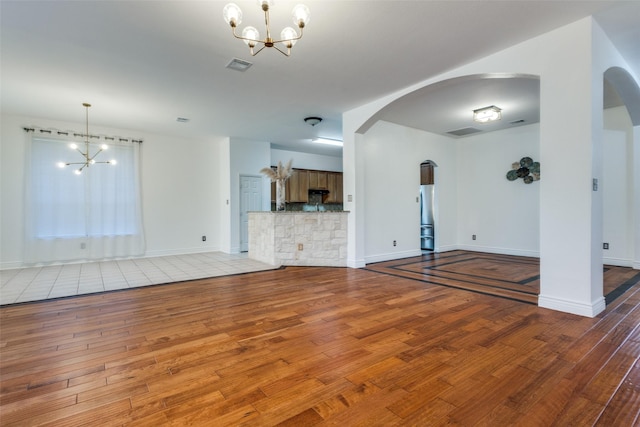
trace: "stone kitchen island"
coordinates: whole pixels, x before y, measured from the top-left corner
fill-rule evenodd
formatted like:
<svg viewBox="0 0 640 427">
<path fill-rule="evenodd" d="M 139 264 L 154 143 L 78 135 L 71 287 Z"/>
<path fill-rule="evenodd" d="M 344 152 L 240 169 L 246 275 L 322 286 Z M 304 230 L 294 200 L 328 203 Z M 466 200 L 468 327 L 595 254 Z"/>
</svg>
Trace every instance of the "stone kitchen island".
<svg viewBox="0 0 640 427">
<path fill-rule="evenodd" d="M 345 267 L 347 255 L 347 221 L 348 211 L 300 212 L 280 212 L 266 211 L 264 212 L 249 212 L 248 217 L 249 258 L 273 265 L 294 266 L 320 266 Z"/>
</svg>

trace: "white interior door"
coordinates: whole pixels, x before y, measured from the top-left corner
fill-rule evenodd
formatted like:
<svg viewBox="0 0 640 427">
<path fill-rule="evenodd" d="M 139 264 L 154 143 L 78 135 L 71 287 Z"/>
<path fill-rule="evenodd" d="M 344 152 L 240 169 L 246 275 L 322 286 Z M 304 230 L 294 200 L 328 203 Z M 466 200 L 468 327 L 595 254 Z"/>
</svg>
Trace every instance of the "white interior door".
<svg viewBox="0 0 640 427">
<path fill-rule="evenodd" d="M 240 175 L 240 251 L 244 252 L 248 251 L 248 212 L 253 211 L 260 211 L 262 206 L 262 178 L 258 176 L 252 176 Z"/>
</svg>

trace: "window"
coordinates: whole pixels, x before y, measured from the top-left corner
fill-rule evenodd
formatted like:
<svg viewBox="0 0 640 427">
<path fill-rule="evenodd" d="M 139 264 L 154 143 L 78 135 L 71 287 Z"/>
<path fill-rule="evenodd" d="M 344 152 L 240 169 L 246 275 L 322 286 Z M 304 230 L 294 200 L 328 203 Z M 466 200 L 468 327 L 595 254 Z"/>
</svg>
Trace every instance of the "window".
<svg viewBox="0 0 640 427">
<path fill-rule="evenodd" d="M 109 142 L 109 148 L 96 156 L 96 161 L 117 160 L 117 165 L 95 164 L 84 169 L 80 176 L 73 172 L 79 165 L 72 165 L 62 168 L 57 166 L 58 162 L 83 162 L 85 157 L 69 147 L 71 141 L 33 137 L 31 139 L 31 150 L 28 171 L 29 190 L 27 204 L 28 225 L 27 230 L 28 260 L 33 263 L 82 259 L 97 259 L 138 255 L 143 254 L 143 246 L 138 164 L 139 144 L 127 142 L 123 144 Z M 90 152 L 95 153 L 100 145 L 91 143 Z M 83 147 L 85 142 L 76 142 Z"/>
</svg>

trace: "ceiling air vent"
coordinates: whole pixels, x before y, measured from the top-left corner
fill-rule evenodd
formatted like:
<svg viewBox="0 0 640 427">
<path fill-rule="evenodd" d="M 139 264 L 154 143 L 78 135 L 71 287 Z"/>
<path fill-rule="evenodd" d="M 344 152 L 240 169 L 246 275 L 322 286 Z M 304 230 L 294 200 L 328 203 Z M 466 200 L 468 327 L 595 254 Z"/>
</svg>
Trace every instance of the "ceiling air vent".
<svg viewBox="0 0 640 427">
<path fill-rule="evenodd" d="M 447 134 L 449 134 L 455 136 L 464 136 L 479 132 L 481 132 L 481 130 L 476 128 L 470 127 L 466 127 L 468 128 L 464 128 L 447 132 Z"/>
<path fill-rule="evenodd" d="M 511 124 L 511 125 L 524 123 L 526 121 L 523 119 L 518 119 L 520 120 L 515 120 L 508 123 Z"/>
<path fill-rule="evenodd" d="M 238 71 L 244 72 L 245 71 L 252 66 L 252 63 L 241 59 L 235 58 L 234 58 L 227 64 L 226 68 L 232 69 Z"/>
</svg>

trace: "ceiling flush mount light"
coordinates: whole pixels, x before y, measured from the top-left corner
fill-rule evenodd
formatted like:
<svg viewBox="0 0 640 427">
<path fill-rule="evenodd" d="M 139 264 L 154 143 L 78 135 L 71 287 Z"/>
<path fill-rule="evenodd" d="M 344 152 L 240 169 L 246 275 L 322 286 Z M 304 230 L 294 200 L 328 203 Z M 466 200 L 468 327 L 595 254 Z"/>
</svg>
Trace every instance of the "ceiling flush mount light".
<svg viewBox="0 0 640 427">
<path fill-rule="evenodd" d="M 71 165 L 80 165 L 80 167 L 74 171 L 75 174 L 80 175 L 84 169 L 94 164 L 107 164 L 116 165 L 116 160 L 102 161 L 98 162 L 94 160 L 101 152 L 108 149 L 107 144 L 102 144 L 96 153 L 90 156 L 89 141 L 90 136 L 88 126 L 88 110 L 91 104 L 85 103 L 82 104 L 86 109 L 86 133 L 83 135 L 85 139 L 84 143 L 85 145 L 85 150 L 83 151 L 74 143 L 70 144 L 70 148 L 77 151 L 83 156 L 84 160 L 79 162 L 59 162 L 58 166 L 62 168 Z"/>
<path fill-rule="evenodd" d="M 305 119 L 304 117 L 304 122 L 312 126 L 315 126 L 320 123 L 323 119 L 319 117 L 306 117 Z"/>
<path fill-rule="evenodd" d="M 343 141 L 334 139 L 324 138 L 316 138 L 312 139 L 313 144 L 314 143 L 330 145 L 343 147 Z"/>
<path fill-rule="evenodd" d="M 473 110 L 473 118 L 475 122 L 481 123 L 485 123 L 493 121 L 500 120 L 501 118 L 501 109 L 497 107 L 492 105 L 490 106 L 475 110 Z"/>
<path fill-rule="evenodd" d="M 305 5 L 301 4 L 296 5 L 292 12 L 293 23 L 301 30 L 299 34 L 291 27 L 287 27 L 283 29 L 280 35 L 280 39 L 274 40 L 271 35 L 269 12 L 270 8 L 273 4 L 273 0 L 258 0 L 258 3 L 263 11 L 265 17 L 266 37 L 261 39 L 258 31 L 255 27 L 249 26 L 244 28 L 241 35 L 236 34 L 236 29 L 242 20 L 242 11 L 236 4 L 232 3 L 227 4 L 223 9 L 223 19 L 230 25 L 232 29 L 233 36 L 244 41 L 249 46 L 251 55 L 255 56 L 266 47 L 273 47 L 286 56 L 290 56 L 292 47 L 303 35 L 303 28 L 309 23 L 309 10 Z M 255 52 L 254 48 L 261 43 L 263 45 Z M 277 44 L 282 44 L 286 51 L 280 48 Z"/>
</svg>

